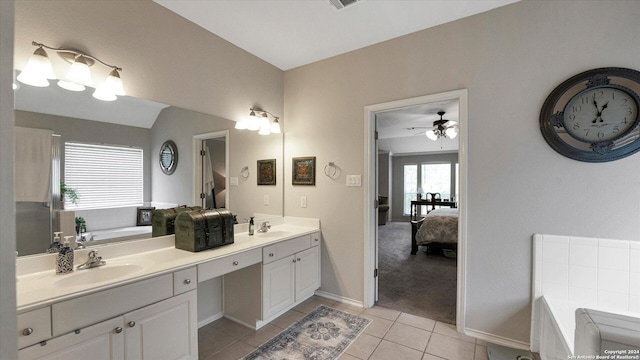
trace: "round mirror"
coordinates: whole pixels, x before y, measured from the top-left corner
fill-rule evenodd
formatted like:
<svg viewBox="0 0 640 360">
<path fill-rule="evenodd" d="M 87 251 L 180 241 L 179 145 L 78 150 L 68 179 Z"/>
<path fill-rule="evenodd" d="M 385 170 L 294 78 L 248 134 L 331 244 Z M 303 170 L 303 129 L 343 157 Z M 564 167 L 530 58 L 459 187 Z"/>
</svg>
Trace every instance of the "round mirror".
<svg viewBox="0 0 640 360">
<path fill-rule="evenodd" d="M 159 163 L 162 170 L 165 174 L 170 175 L 175 171 L 177 165 L 178 159 L 177 145 L 171 140 L 166 140 L 161 147 L 159 157 Z"/>
</svg>

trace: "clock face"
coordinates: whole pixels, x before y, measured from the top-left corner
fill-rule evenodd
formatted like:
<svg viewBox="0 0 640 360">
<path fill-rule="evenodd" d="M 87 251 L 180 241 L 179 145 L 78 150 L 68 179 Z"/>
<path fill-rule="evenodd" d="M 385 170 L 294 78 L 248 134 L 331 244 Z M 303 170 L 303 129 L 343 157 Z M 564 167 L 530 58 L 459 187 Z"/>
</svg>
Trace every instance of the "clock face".
<svg viewBox="0 0 640 360">
<path fill-rule="evenodd" d="M 564 110 L 564 129 L 574 138 L 580 141 L 591 143 L 612 140 L 622 136 L 634 127 L 638 114 L 638 105 L 630 92 L 620 86 L 606 85 L 587 89 L 575 95 L 567 104 Z"/>
</svg>

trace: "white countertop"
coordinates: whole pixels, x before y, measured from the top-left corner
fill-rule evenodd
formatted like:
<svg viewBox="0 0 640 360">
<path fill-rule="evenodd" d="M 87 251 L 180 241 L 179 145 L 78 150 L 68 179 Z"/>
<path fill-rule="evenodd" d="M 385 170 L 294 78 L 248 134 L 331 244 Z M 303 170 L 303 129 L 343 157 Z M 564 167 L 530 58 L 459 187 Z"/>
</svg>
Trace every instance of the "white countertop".
<svg viewBox="0 0 640 360">
<path fill-rule="evenodd" d="M 242 224 L 234 229 L 234 243 L 217 248 L 199 252 L 191 252 L 174 248 L 174 235 L 107 245 L 75 251 L 75 266 L 82 264 L 87 258 L 88 250 L 99 250 L 99 254 L 107 262 L 106 266 L 85 270 L 75 270 L 72 274 L 55 275 L 55 254 L 41 255 L 17 258 L 17 281 L 16 285 L 17 299 L 17 309 L 20 313 L 67 299 L 123 285 L 177 270 L 195 266 L 202 263 L 262 247 L 282 241 L 320 231 L 319 220 L 286 217 L 271 220 L 272 228 L 266 233 L 257 233 L 250 237 L 247 232 L 237 232 L 247 229 Z M 108 280 L 75 285 L 71 277 L 82 272 L 108 270 L 118 266 L 123 267 L 128 266 L 136 271 Z"/>
</svg>

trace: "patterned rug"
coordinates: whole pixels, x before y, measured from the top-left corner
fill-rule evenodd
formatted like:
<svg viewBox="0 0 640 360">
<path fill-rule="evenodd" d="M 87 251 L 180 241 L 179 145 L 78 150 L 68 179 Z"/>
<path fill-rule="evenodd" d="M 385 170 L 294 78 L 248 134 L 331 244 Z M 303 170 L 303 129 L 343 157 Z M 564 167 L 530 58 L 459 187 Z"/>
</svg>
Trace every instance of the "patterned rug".
<svg viewBox="0 0 640 360">
<path fill-rule="evenodd" d="M 245 357 L 244 360 L 263 359 L 277 360 L 284 359 L 292 360 L 297 359 L 307 359 L 320 360 L 337 359 L 369 324 L 371 320 L 337 310 L 326 306 L 320 306 Z"/>
</svg>

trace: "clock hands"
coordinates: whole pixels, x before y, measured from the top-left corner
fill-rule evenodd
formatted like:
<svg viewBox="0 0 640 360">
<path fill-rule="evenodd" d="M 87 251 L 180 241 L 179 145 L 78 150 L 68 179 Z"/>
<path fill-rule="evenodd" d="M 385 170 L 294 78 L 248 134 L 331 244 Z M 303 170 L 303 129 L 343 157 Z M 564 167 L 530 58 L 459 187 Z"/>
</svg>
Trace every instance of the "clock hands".
<svg viewBox="0 0 640 360">
<path fill-rule="evenodd" d="M 591 122 L 595 124 L 599 117 L 600 121 L 598 122 L 602 122 L 604 121 L 602 118 L 602 112 L 606 109 L 608 105 L 608 101 L 603 105 L 601 110 L 598 110 L 598 106 L 596 101 L 594 97 L 593 102 L 594 106 L 595 104 L 596 110 L 597 111 L 596 118 Z M 603 125 L 605 125 L 604 123 Z"/>
</svg>

